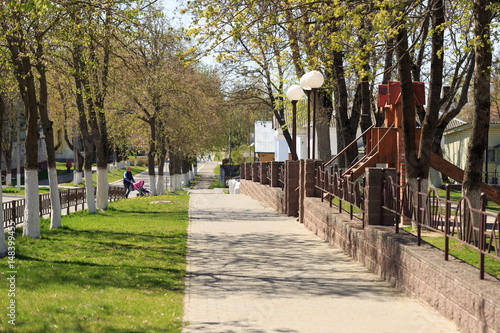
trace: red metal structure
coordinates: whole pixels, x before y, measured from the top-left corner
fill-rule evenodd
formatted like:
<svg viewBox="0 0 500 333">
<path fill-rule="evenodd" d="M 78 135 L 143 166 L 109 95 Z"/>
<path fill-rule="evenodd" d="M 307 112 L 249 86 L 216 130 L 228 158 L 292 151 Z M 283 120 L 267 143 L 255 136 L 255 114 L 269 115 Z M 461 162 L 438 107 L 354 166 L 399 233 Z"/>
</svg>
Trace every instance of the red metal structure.
<svg viewBox="0 0 500 333">
<path fill-rule="evenodd" d="M 330 165 L 349 148 L 362 138 L 365 140 L 365 154 L 358 159 L 359 160 L 346 170 L 342 175 L 352 175 L 353 180 L 358 179 L 361 175 L 365 173 L 365 169 L 380 164 L 386 164 L 387 167 L 394 168 L 401 174 L 400 184 L 405 185 L 405 166 L 402 127 L 401 90 L 400 81 L 391 81 L 387 84 L 378 86 L 378 105 L 380 112 L 384 112 L 384 127 L 370 127 L 331 160 L 325 164 L 325 168 Z M 437 155 L 432 152 L 431 159 L 431 167 L 451 178 L 462 183 L 464 175 L 464 171 L 456 166 Z M 418 108 L 425 106 L 425 87 L 423 82 L 413 82 L 415 106 Z M 500 204 L 500 191 L 482 182 L 481 186 L 482 192 L 486 194 L 488 198 Z M 420 140 L 420 129 L 417 127 L 415 135 L 417 143 L 417 150 Z"/>
</svg>

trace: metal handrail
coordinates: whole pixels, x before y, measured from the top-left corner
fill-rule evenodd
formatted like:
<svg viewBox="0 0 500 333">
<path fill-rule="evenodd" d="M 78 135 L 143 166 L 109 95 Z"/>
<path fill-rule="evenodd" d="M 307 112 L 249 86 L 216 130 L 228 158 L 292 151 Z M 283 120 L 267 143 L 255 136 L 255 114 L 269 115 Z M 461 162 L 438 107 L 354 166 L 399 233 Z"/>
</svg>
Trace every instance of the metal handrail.
<svg viewBox="0 0 500 333">
<path fill-rule="evenodd" d="M 369 131 L 376 125 L 372 125 L 359 136 L 348 145 L 340 152 L 334 157 L 323 166 L 326 167 L 329 165 L 341 155 L 348 149 L 353 145 Z"/>
</svg>

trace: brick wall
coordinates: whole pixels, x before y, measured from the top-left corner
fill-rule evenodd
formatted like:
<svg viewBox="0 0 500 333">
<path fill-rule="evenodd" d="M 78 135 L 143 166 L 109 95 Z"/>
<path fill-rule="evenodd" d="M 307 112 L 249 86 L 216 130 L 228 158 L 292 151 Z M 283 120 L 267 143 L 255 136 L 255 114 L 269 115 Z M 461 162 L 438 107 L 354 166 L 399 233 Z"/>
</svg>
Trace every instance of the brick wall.
<svg viewBox="0 0 500 333">
<path fill-rule="evenodd" d="M 488 275 L 484 280 L 480 280 L 478 270 L 454 258 L 445 262 L 443 252 L 427 244 L 420 247 L 416 246 L 416 237 L 408 233 L 395 234 L 394 227 L 384 226 L 372 226 L 362 229 L 361 221 L 350 221 L 347 215 L 337 213 L 319 198 L 305 197 L 303 225 L 324 240 L 337 247 L 410 296 L 422 300 L 453 321 L 466 332 L 500 332 L 500 281 Z"/>
<path fill-rule="evenodd" d="M 240 187 L 240 193 L 267 204 L 275 210 L 282 214 L 286 214 L 286 206 L 284 203 L 284 193 L 282 189 L 278 187 L 271 187 L 268 185 L 262 185 L 258 183 L 254 182 L 250 180 L 241 180 Z"/>
</svg>

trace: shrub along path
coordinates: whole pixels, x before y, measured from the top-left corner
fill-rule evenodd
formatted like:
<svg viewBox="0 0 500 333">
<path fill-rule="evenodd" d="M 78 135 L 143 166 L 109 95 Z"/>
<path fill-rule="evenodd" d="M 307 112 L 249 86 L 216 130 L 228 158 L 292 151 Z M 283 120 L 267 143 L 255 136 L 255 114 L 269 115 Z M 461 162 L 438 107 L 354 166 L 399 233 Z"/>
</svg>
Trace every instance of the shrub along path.
<svg viewBox="0 0 500 333">
<path fill-rule="evenodd" d="M 189 216 L 188 258 L 183 332 L 399 332 L 460 332 L 453 324 L 439 315 L 432 309 L 400 294 L 386 282 L 346 256 L 340 250 L 334 249 L 307 230 L 294 219 L 282 215 L 244 195 L 217 194 L 214 190 L 194 188 L 191 192 Z M 210 173 L 208 168 L 202 170 L 201 174 Z"/>
</svg>

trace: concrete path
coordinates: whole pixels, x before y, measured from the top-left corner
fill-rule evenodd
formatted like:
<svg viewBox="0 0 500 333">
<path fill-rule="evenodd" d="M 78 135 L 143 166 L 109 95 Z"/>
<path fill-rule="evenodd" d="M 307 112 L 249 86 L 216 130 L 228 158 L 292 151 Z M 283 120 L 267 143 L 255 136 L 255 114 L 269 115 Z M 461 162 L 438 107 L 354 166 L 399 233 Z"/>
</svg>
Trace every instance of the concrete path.
<svg viewBox="0 0 500 333">
<path fill-rule="evenodd" d="M 388 284 L 362 266 L 322 241 L 306 229 L 293 218 L 282 216 L 266 206 L 244 195 L 217 194 L 214 190 L 193 189 L 191 193 L 188 247 L 188 260 L 185 301 L 184 327 L 183 332 L 402 332 L 459 332 L 453 323 L 443 318 L 432 309 L 399 293 Z M 209 177 L 214 165 L 206 164 L 199 174 Z"/>
</svg>

